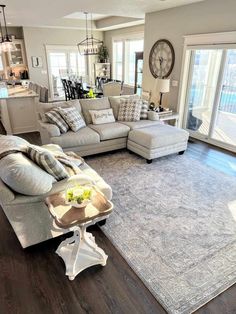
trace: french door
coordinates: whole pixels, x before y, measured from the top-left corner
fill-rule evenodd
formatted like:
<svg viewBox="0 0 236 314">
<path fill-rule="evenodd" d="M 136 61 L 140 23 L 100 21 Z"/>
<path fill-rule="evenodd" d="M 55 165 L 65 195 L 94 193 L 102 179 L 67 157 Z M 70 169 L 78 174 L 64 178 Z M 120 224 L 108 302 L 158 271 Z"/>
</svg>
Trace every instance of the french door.
<svg viewBox="0 0 236 314">
<path fill-rule="evenodd" d="M 228 49 L 223 47 L 221 48 L 207 48 L 193 49 L 189 50 L 189 69 L 186 93 L 185 114 L 184 126 L 190 132 L 191 136 L 204 140 L 231 150 L 236 151 L 236 48 Z"/>
<path fill-rule="evenodd" d="M 79 54 L 77 47 L 65 47 L 51 46 L 47 48 L 48 72 L 49 77 L 50 97 L 52 99 L 57 99 L 64 98 L 64 92 L 61 80 L 62 78 L 69 79 L 77 79 L 81 77 L 84 78 L 86 75 L 86 67 L 84 57 Z"/>
</svg>

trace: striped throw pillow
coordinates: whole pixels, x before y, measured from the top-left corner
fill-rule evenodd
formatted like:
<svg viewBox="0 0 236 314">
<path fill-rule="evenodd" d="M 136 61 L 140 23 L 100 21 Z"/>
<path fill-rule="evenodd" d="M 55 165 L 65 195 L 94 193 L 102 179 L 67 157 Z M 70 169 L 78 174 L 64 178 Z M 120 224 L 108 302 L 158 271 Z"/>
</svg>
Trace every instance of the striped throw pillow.
<svg viewBox="0 0 236 314">
<path fill-rule="evenodd" d="M 45 116 L 48 121 L 49 122 L 56 125 L 59 129 L 62 134 L 67 132 L 69 130 L 69 126 L 68 125 L 60 114 L 59 109 L 60 108 L 54 108 L 54 109 L 45 113 Z"/>
<path fill-rule="evenodd" d="M 125 122 L 139 121 L 140 119 L 141 106 L 141 102 L 139 99 L 135 100 L 126 99 L 122 98 L 120 104 L 119 112 L 118 117 L 118 121 L 127 121 Z"/>
<path fill-rule="evenodd" d="M 33 161 L 40 167 L 48 173 L 50 174 L 58 181 L 62 180 L 69 177 L 69 175 L 62 164 L 53 156 L 53 154 L 46 149 L 40 147 L 35 145 L 29 145 L 27 149 L 27 154 L 29 158 Z"/>
<path fill-rule="evenodd" d="M 148 119 L 148 102 L 143 100 L 142 103 L 141 108 L 140 119 Z"/>
<path fill-rule="evenodd" d="M 71 108 L 59 108 L 58 110 L 60 114 L 69 126 L 70 127 L 72 131 L 76 132 L 80 129 L 86 126 L 85 122 L 81 115 L 79 113 L 74 107 L 69 107 Z"/>
</svg>

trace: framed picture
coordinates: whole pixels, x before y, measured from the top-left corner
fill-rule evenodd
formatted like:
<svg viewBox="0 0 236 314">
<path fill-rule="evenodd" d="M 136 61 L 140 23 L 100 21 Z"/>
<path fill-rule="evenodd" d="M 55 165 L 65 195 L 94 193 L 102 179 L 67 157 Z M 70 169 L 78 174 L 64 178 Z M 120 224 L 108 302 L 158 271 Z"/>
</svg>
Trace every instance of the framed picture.
<svg viewBox="0 0 236 314">
<path fill-rule="evenodd" d="M 42 68 L 42 57 L 33 56 L 31 57 L 32 61 L 32 66 L 35 68 Z"/>
</svg>

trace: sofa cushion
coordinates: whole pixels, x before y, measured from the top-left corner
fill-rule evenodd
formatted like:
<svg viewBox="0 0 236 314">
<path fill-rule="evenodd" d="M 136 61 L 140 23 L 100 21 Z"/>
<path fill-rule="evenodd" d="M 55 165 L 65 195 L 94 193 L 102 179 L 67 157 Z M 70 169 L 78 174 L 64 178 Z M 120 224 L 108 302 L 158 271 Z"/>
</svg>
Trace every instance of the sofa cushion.
<svg viewBox="0 0 236 314">
<path fill-rule="evenodd" d="M 149 149 L 154 149 L 156 148 L 168 146 L 187 141 L 189 136 L 188 132 L 182 129 L 177 128 L 172 126 L 159 124 L 155 126 L 147 128 L 138 129 L 134 130 L 129 133 L 129 140 L 134 142 Z"/>
<path fill-rule="evenodd" d="M 127 95 L 124 95 L 120 96 L 110 96 L 108 97 L 110 104 L 111 108 L 113 109 L 113 113 L 116 120 L 118 119 L 119 110 L 121 101 L 121 99 L 139 99 L 141 98 L 137 95 L 131 95 L 133 96 Z"/>
<path fill-rule="evenodd" d="M 47 119 L 51 124 L 55 124 L 59 129 L 62 134 L 67 132 L 69 130 L 69 126 L 68 125 L 61 115 L 57 110 L 51 110 L 45 113 L 46 120 Z"/>
<path fill-rule="evenodd" d="M 102 97 L 104 98 L 90 99 L 80 99 L 80 103 L 81 105 L 82 111 L 85 121 L 87 125 L 92 123 L 92 120 L 89 110 L 95 110 L 106 109 L 110 108 L 110 103 L 107 97 Z"/>
<path fill-rule="evenodd" d="M 80 103 L 78 99 L 74 99 L 76 100 L 64 101 L 60 102 L 44 103 L 39 102 L 37 106 L 39 115 L 42 122 L 48 122 L 47 118 L 45 117 L 45 113 L 52 110 L 52 109 L 62 107 L 62 108 L 75 107 L 80 114 L 81 114 L 81 108 Z"/>
<path fill-rule="evenodd" d="M 138 120 L 140 121 L 129 122 L 123 121 L 119 121 L 119 123 L 126 125 L 132 130 L 137 129 L 143 128 L 150 127 L 160 124 L 160 121 L 143 120 Z"/>
<path fill-rule="evenodd" d="M 62 164 L 54 157 L 53 153 L 46 149 L 35 145 L 29 145 L 27 149 L 27 153 L 30 159 L 32 160 L 40 167 L 48 173 L 52 175 L 55 179 L 59 181 L 69 177 L 69 175 Z"/>
<path fill-rule="evenodd" d="M 111 123 L 96 125 L 89 125 L 89 127 L 90 127 L 100 135 L 101 140 L 106 140 L 118 138 L 127 137 L 130 130 L 131 129 L 127 126 L 123 124 L 116 122 L 112 123 Z"/>
<path fill-rule="evenodd" d="M 59 108 L 58 111 L 67 124 L 68 124 L 72 131 L 76 132 L 80 129 L 86 126 L 84 120 L 81 115 L 77 110 L 77 109 L 72 107 L 70 108 Z"/>
<path fill-rule="evenodd" d="M 48 192 L 52 189 L 52 184 L 56 181 L 53 176 L 52 176 L 43 170 L 33 162 L 21 153 L 14 153 L 16 154 L 11 154 L 5 157 L 0 160 L 0 177 L 2 181 L 14 191 L 22 194 L 29 195 L 40 195 Z"/>
<path fill-rule="evenodd" d="M 51 142 L 60 146 L 63 148 L 71 148 L 84 145 L 96 144 L 100 142 L 100 138 L 99 134 L 90 128 L 86 127 L 81 129 L 77 132 L 69 131 L 67 133 L 63 134 L 59 137 L 53 137 L 51 138 Z"/>
</svg>

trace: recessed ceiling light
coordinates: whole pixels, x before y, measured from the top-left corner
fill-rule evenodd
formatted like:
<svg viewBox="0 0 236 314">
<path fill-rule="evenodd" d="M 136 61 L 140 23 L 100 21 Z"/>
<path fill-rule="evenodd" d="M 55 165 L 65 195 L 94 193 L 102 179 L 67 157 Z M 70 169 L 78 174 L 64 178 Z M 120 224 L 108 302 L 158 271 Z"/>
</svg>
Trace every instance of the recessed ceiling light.
<svg viewBox="0 0 236 314">
<path fill-rule="evenodd" d="M 7 22 L 8 26 L 9 25 L 13 24 L 11 22 Z"/>
</svg>

